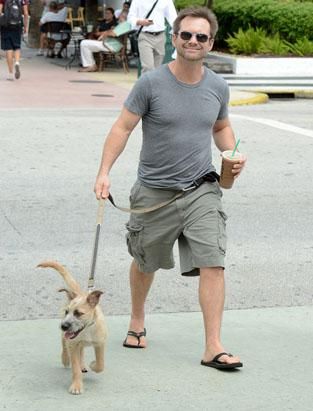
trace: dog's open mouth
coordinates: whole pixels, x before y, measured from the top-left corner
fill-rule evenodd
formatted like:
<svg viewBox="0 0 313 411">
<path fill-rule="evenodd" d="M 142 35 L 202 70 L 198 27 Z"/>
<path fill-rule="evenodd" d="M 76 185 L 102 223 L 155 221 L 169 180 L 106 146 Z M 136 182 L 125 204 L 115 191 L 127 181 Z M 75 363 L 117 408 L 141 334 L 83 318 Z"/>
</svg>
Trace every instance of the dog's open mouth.
<svg viewBox="0 0 313 411">
<path fill-rule="evenodd" d="M 83 327 L 83 328 L 75 332 L 71 331 L 68 331 L 64 332 L 64 338 L 67 339 L 72 339 L 76 338 L 85 327 Z"/>
</svg>

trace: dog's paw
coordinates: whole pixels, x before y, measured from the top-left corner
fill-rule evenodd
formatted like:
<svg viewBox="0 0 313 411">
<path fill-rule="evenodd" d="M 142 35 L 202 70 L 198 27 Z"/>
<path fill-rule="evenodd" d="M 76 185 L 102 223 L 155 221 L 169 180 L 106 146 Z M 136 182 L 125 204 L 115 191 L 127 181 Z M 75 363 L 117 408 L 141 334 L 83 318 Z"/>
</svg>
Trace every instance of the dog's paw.
<svg viewBox="0 0 313 411">
<path fill-rule="evenodd" d="M 101 365 L 96 362 L 97 361 L 92 361 L 89 366 L 92 370 L 93 371 L 97 373 L 99 373 L 103 371 L 104 370 L 104 366 L 102 363 Z"/>
<path fill-rule="evenodd" d="M 83 393 L 83 387 L 81 383 L 72 383 L 69 389 L 69 392 L 74 395 L 78 395 Z"/>
</svg>

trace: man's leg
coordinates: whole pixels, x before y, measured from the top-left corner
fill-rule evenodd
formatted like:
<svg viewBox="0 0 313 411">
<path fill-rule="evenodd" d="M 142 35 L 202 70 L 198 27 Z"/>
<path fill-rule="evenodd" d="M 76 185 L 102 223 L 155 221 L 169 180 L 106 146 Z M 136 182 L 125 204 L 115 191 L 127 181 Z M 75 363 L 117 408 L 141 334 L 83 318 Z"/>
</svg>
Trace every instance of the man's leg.
<svg viewBox="0 0 313 411">
<path fill-rule="evenodd" d="M 153 46 L 152 41 L 153 43 L 153 38 L 151 39 L 152 36 L 148 34 L 142 33 L 141 33 L 138 40 L 139 55 L 141 66 L 141 70 L 142 74 L 146 72 L 150 71 L 154 69 L 154 57 Z"/>
<path fill-rule="evenodd" d="M 203 358 L 204 361 L 210 361 L 218 354 L 225 351 L 220 340 L 220 335 L 223 312 L 224 307 L 225 291 L 224 270 L 220 267 L 214 267 L 210 268 L 200 268 L 199 293 L 199 300 L 203 315 L 206 343 Z M 230 357 L 225 355 L 225 356 L 220 357 L 219 361 L 227 363 L 235 363 L 240 361 L 238 357 Z"/>
<path fill-rule="evenodd" d="M 154 64 L 155 68 L 159 67 L 163 62 L 165 55 L 165 40 L 166 42 L 165 34 L 163 33 L 155 37 L 154 57 Z"/>
<path fill-rule="evenodd" d="M 20 73 L 20 58 L 21 52 L 20 54 L 20 49 L 18 49 L 14 51 L 14 58 L 15 78 L 18 79 L 19 79 L 21 74 Z"/>
<path fill-rule="evenodd" d="M 7 50 L 6 53 L 6 59 L 9 72 L 9 73 L 13 73 L 13 67 L 14 63 L 13 54 L 14 54 L 13 50 Z"/>
<path fill-rule="evenodd" d="M 132 306 L 131 317 L 129 327 L 129 331 L 133 331 L 137 333 L 142 332 L 144 329 L 145 312 L 144 307 L 146 299 L 154 278 L 154 273 L 142 273 L 139 269 L 137 264 L 133 259 L 130 269 L 130 280 L 131 296 Z M 138 338 L 131 336 L 127 336 L 126 343 L 132 345 L 138 345 Z M 146 345 L 145 337 L 140 337 L 140 346 L 145 347 Z"/>
</svg>

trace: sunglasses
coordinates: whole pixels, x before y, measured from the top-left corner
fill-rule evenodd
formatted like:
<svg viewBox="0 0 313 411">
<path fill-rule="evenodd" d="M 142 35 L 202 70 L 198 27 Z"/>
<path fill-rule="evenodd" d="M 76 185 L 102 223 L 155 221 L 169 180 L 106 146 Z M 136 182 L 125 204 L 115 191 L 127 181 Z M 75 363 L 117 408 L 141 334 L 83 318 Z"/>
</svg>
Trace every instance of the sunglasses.
<svg viewBox="0 0 313 411">
<path fill-rule="evenodd" d="M 182 31 L 175 34 L 179 35 L 182 40 L 187 41 L 189 41 L 194 35 L 196 38 L 197 42 L 202 43 L 204 43 L 213 38 L 203 33 L 193 33 L 186 31 Z"/>
</svg>

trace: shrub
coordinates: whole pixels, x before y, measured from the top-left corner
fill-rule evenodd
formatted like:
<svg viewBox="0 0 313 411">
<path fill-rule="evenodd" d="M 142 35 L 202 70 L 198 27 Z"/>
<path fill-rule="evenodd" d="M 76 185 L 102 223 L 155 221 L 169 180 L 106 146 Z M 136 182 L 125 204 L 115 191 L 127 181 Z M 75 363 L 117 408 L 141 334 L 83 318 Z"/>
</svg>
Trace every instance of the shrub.
<svg viewBox="0 0 313 411">
<path fill-rule="evenodd" d="M 213 0 L 214 10 L 219 22 L 218 42 L 223 43 L 229 34 L 232 35 L 240 29 L 247 30 L 250 26 L 254 28 L 261 27 L 269 34 L 274 35 L 279 32 L 280 37 L 284 40 L 295 42 L 300 38 L 306 37 L 310 40 L 313 40 L 313 2 L 296 3 L 293 1 L 286 1 L 282 2 L 271 0 L 242 0 L 239 2 L 236 0 Z"/>
<path fill-rule="evenodd" d="M 202 6 L 205 4 L 205 0 L 177 0 L 174 2 L 177 9 L 178 10 L 188 7 L 195 6 Z"/>
<path fill-rule="evenodd" d="M 309 38 L 305 37 L 297 40 L 296 43 L 292 44 L 293 43 L 288 43 L 289 48 L 294 55 L 303 57 L 304 56 L 313 56 L 313 42 L 308 39 Z"/>
<path fill-rule="evenodd" d="M 278 33 L 277 33 L 272 37 L 266 37 L 260 50 L 262 53 L 275 55 L 280 56 L 285 56 L 289 54 L 291 50 L 290 49 L 289 44 L 285 41 L 281 39 Z"/>
<path fill-rule="evenodd" d="M 226 41 L 230 49 L 230 51 L 236 54 L 245 54 L 249 55 L 259 53 L 261 50 L 266 38 L 266 32 L 261 28 L 254 29 L 250 27 L 245 33 L 240 27 L 238 32 L 233 35 L 235 36 L 230 36 Z"/>
</svg>

